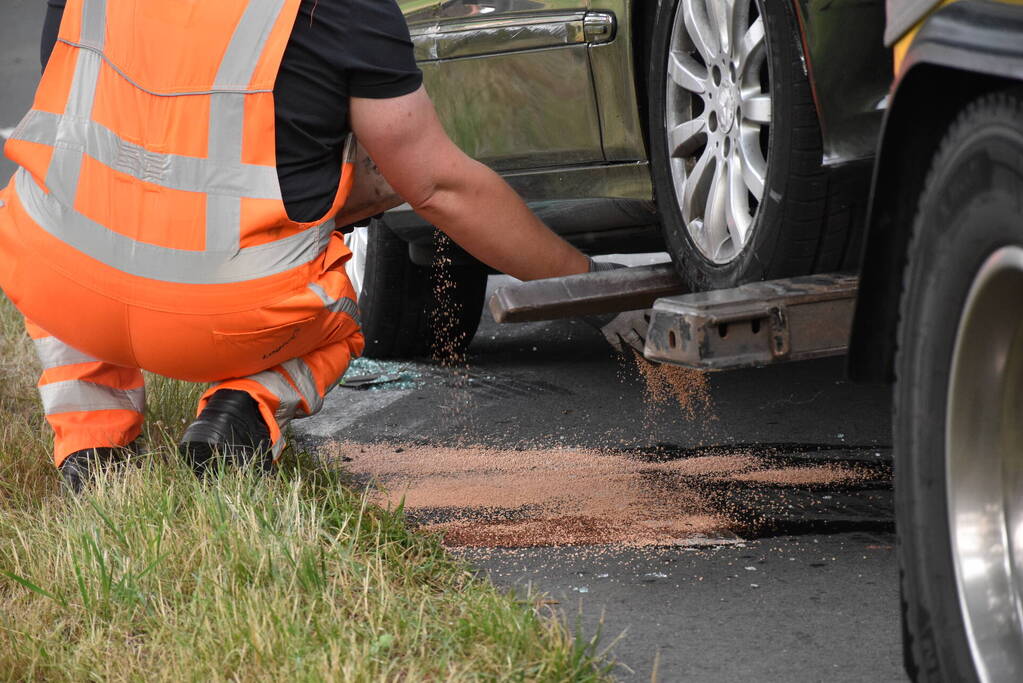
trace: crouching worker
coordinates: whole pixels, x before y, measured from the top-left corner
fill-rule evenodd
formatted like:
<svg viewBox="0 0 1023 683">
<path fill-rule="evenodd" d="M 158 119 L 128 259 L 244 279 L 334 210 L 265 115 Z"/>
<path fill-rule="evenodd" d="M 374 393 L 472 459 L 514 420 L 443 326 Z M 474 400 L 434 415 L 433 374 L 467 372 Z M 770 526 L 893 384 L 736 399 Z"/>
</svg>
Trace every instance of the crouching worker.
<svg viewBox="0 0 1023 683">
<path fill-rule="evenodd" d="M 350 254 L 336 229 L 404 200 L 481 261 L 524 280 L 587 272 L 590 260 L 547 229 L 496 174 L 462 154 L 445 135 L 421 82 L 405 22 L 393 0 L 223 0 L 183 3 L 176 0 L 68 0 L 65 8 L 51 0 L 43 50 L 46 67 L 32 107 L 4 148 L 19 169 L 0 195 L 0 286 L 23 314 L 43 367 L 38 389 L 55 438 L 54 462 L 75 490 L 98 468 L 123 460 L 140 433 L 146 401 L 142 370 L 182 380 L 211 383 L 181 441 L 181 454 L 200 470 L 215 452 L 233 462 L 266 465 L 279 457 L 288 421 L 314 414 L 353 358 L 363 350 L 356 296 L 343 268 Z M 387 183 L 362 175 L 372 164 L 356 164 L 349 134 L 353 132 Z M 401 199 L 380 190 L 389 184 Z"/>
</svg>

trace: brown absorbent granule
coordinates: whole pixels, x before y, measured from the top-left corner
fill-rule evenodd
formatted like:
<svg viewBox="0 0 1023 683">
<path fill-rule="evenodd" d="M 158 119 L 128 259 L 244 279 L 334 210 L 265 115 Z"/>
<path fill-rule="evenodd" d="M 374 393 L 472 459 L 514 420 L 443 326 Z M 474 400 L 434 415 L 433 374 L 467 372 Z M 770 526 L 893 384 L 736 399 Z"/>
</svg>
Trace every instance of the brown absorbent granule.
<svg viewBox="0 0 1023 683">
<path fill-rule="evenodd" d="M 609 545 L 640 546 L 680 544 L 697 537 L 735 538 L 735 530 L 747 527 L 750 520 L 737 520 L 719 496 L 710 495 L 708 488 L 724 482 L 739 485 L 794 485 L 844 483 L 867 475 L 857 469 L 835 465 L 782 467 L 743 448 L 736 453 L 689 457 L 657 463 L 622 452 L 566 448 L 507 450 L 493 448 L 337 443 L 323 453 L 329 458 L 349 457 L 344 468 L 375 483 L 370 492 L 376 503 L 395 506 L 402 502 L 411 519 L 442 535 L 447 546 L 508 547 L 578 545 Z"/>
<path fill-rule="evenodd" d="M 761 465 L 762 461 L 755 457 L 743 454 L 744 455 L 722 455 L 693 457 L 658 463 L 649 463 L 642 468 L 647 471 L 663 471 L 689 476 L 705 476 L 719 474 L 732 474 L 746 471 Z"/>
<path fill-rule="evenodd" d="M 733 481 L 761 484 L 798 486 L 803 485 L 833 485 L 869 479 L 869 473 L 860 469 L 834 464 L 825 464 L 814 466 L 762 469 L 734 475 L 729 478 Z"/>
<path fill-rule="evenodd" d="M 453 243 L 450 238 L 438 230 L 434 230 L 433 241 L 435 255 L 429 273 L 433 296 L 432 307 L 429 311 L 429 323 L 433 338 L 431 352 L 433 359 L 443 366 L 455 368 L 464 365 L 466 360 L 464 347 L 466 340 L 467 332 L 461 328 L 462 306 L 456 295 L 456 282 L 452 279 L 453 261 L 451 254 Z"/>
<path fill-rule="evenodd" d="M 612 519 L 600 517 L 572 516 L 504 522 L 465 522 L 461 521 L 424 525 L 423 530 L 442 534 L 444 545 L 452 547 L 499 547 L 506 548 L 621 544 L 631 546 L 668 545 L 697 536 L 707 536 L 727 532 L 729 525 L 725 517 L 710 515 L 692 515 L 684 519 L 659 521 Z"/>
<path fill-rule="evenodd" d="M 664 364 L 653 364 L 636 352 L 634 358 L 636 367 L 645 383 L 646 401 L 648 405 L 666 405 L 673 401 L 677 403 L 682 415 L 690 421 L 699 417 L 706 419 L 713 419 L 710 389 L 707 374 L 699 370 Z"/>
</svg>

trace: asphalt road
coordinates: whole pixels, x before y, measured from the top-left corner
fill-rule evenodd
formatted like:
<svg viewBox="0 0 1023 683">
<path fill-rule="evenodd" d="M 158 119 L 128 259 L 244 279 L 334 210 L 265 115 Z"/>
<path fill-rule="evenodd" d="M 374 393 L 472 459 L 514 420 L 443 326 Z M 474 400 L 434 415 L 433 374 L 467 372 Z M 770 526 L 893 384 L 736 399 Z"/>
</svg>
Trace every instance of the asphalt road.
<svg viewBox="0 0 1023 683">
<path fill-rule="evenodd" d="M 46 5 L 45 0 L 4 0 L 0 13 L 0 144 L 7 130 L 15 127 L 31 104 L 35 88 L 40 76 L 39 51 L 40 36 Z M 15 167 L 3 157 L 0 161 L 0 181 L 5 185 Z"/>
<path fill-rule="evenodd" d="M 883 477 L 863 486 L 812 487 L 779 499 L 760 497 L 737 501 L 751 514 L 763 506 L 770 521 L 727 538 L 709 538 L 696 545 L 643 548 L 612 546 L 456 549 L 499 585 L 538 587 L 588 636 L 598 632 L 619 663 L 616 674 L 624 680 L 678 681 L 904 681 L 900 661 L 897 582 L 889 480 Z M 690 419 L 662 406 L 652 410 L 635 367 L 616 358 L 593 332 L 577 322 L 561 322 L 500 327 L 487 318 L 471 348 L 469 366 L 454 371 L 415 365 L 416 380 L 357 391 L 333 391 L 322 414 L 295 426 L 300 440 L 311 447 L 337 439 L 358 442 L 472 443 L 515 448 L 522 444 L 614 448 L 627 452 L 656 451 L 680 458 L 732 449 L 796 462 L 868 465 L 881 472 L 890 461 L 890 398 L 885 390 L 846 383 L 840 358 L 715 376 L 710 381 L 713 410 Z M 45 4 L 42 0 L 5 0 L 0 12 L 0 131 L 15 126 L 29 104 L 38 75 L 38 36 Z M 6 182 L 13 167 L 0 160 L 0 182 Z"/>
<path fill-rule="evenodd" d="M 902 681 L 890 478 L 884 477 L 859 488 L 823 487 L 771 500 L 770 495 L 747 501 L 746 513 L 764 512 L 773 522 L 736 538 L 708 539 L 695 547 L 634 548 L 615 546 L 457 549 L 500 586 L 532 586 L 547 593 L 586 636 L 599 631 L 620 665 L 616 672 L 622 680 L 649 680 L 655 667 L 660 681 Z M 570 321 L 499 327 L 486 315 L 467 367 L 453 373 L 419 365 L 406 366 L 419 380 L 362 391 L 336 389 L 320 415 L 294 425 L 308 446 L 329 441 L 447 444 L 478 443 L 505 448 L 543 445 L 614 448 L 630 451 L 658 448 L 683 459 L 718 450 L 783 455 L 794 462 L 870 464 L 883 469 L 890 464 L 890 401 L 885 390 L 846 383 L 841 358 L 712 376 L 712 419 L 691 419 L 664 406 L 651 413 L 642 380 L 587 327 Z"/>
</svg>

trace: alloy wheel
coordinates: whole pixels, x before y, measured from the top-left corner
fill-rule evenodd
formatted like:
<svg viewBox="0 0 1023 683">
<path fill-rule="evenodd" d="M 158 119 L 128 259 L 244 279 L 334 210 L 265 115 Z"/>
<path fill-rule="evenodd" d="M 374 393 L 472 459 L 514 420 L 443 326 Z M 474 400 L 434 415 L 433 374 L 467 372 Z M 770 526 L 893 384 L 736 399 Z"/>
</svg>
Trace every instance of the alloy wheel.
<svg viewBox="0 0 1023 683">
<path fill-rule="evenodd" d="M 959 602 L 974 664 L 981 681 L 1016 680 L 1023 667 L 1023 538 L 1023 323 L 1023 309 L 1015 303 L 1023 283 L 1023 248 L 1013 246 L 999 249 L 987 259 L 974 279 L 958 328 L 953 356 L 947 401 L 946 446 L 946 494 L 948 502 L 948 520 Z"/>
<path fill-rule="evenodd" d="M 666 86 L 666 137 L 676 201 L 691 239 L 702 255 L 713 263 L 724 264 L 734 259 L 750 241 L 758 208 L 764 194 L 767 172 L 767 155 L 772 114 L 772 101 L 764 20 L 755 0 L 679 0 L 669 43 Z"/>
</svg>

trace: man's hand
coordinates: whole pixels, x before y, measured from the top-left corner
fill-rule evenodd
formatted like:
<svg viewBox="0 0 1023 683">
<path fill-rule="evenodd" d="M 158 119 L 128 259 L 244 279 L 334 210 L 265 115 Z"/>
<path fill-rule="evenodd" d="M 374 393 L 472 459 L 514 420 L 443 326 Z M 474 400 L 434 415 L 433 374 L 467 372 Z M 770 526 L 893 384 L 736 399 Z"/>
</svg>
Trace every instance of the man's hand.
<svg viewBox="0 0 1023 683">
<path fill-rule="evenodd" d="M 583 319 L 601 332 L 614 349 L 624 353 L 626 345 L 643 354 L 650 316 L 648 310 L 636 310 L 613 314 L 588 316 Z M 607 262 L 596 262 L 591 259 L 589 266 L 590 272 L 601 272 L 621 269 L 628 267 L 622 264 Z"/>
<path fill-rule="evenodd" d="M 649 310 L 637 310 L 624 312 L 616 315 L 609 321 L 599 328 L 605 338 L 615 350 L 622 352 L 626 351 L 626 346 L 633 348 L 642 355 L 644 349 L 649 323 Z"/>
</svg>

